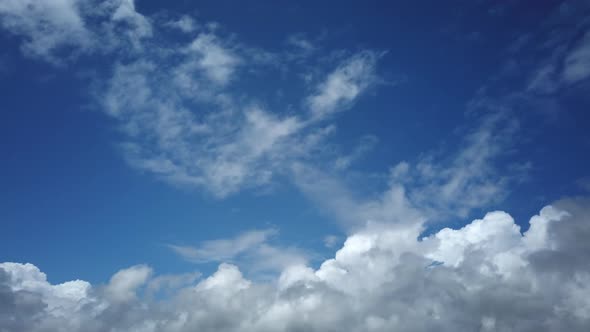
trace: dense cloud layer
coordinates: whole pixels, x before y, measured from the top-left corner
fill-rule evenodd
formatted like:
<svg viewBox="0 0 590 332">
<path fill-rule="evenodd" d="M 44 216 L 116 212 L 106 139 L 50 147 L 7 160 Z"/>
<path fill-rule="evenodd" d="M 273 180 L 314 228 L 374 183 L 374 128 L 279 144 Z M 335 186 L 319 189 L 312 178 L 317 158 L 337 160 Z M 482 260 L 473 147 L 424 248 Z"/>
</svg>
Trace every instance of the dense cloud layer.
<svg viewBox="0 0 590 332">
<path fill-rule="evenodd" d="M 79 280 L 57 285 L 48 284 L 45 274 L 31 264 L 0 263 L 0 331 L 322 331 L 459 331 L 586 331 L 590 323 L 590 270 L 587 263 L 590 247 L 587 240 L 590 236 L 590 198 L 565 199 L 545 208 L 530 220 L 530 228 L 523 233 L 506 212 L 492 212 L 458 230 L 448 229 L 418 240 L 422 227 L 421 221 L 411 220 L 396 224 L 369 224 L 363 229 L 349 236 L 334 258 L 327 260 L 317 269 L 302 265 L 286 267 L 275 282 L 259 282 L 246 279 L 236 266 L 223 263 L 214 274 L 195 283 L 183 276 L 178 277 L 188 283 L 168 283 L 170 296 L 152 296 L 153 283 L 159 280 L 148 266 L 135 266 L 117 272 L 105 286 L 94 286 Z"/>
</svg>

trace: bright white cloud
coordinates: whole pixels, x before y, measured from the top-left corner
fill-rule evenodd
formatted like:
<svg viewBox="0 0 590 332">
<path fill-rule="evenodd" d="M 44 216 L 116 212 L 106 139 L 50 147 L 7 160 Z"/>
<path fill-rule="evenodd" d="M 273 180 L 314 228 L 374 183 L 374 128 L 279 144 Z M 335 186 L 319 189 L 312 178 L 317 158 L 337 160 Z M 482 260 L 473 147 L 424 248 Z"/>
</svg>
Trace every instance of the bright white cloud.
<svg viewBox="0 0 590 332">
<path fill-rule="evenodd" d="M 389 331 L 393 330 L 416 331 L 436 330 L 503 331 L 558 330 L 585 331 L 590 321 L 590 295 L 588 285 L 590 270 L 585 262 L 590 250 L 586 240 L 590 233 L 590 201 L 584 198 L 562 200 L 542 209 L 541 213 L 531 219 L 530 227 L 523 235 L 509 214 L 502 212 L 492 212 L 460 229 L 444 229 L 421 240 L 422 223 L 418 220 L 400 224 L 374 223 L 350 235 L 332 259 L 325 260 L 317 270 L 299 263 L 286 267 L 274 283 L 247 280 L 236 266 L 223 263 L 214 274 L 194 284 L 181 287 L 164 300 L 137 296 L 136 289 L 148 281 L 151 270 L 143 265 L 119 271 L 104 288 L 78 281 L 52 286 L 37 268 L 29 264 L 0 263 L 0 307 L 4 308 L 0 317 L 0 327 L 13 331 L 102 331 L 106 330 L 159 331 L 292 331 L 304 329 L 308 331 Z M 125 302 L 112 298 L 112 294 L 122 295 Z"/>
</svg>

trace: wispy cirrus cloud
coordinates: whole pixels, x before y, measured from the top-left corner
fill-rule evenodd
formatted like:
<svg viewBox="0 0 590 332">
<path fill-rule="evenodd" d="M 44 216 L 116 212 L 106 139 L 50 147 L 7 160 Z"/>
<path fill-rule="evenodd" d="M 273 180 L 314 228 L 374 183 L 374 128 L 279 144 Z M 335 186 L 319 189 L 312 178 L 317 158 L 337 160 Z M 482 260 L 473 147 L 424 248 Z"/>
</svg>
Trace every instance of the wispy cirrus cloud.
<svg viewBox="0 0 590 332">
<path fill-rule="evenodd" d="M 501 201 L 509 194 L 512 184 L 520 182 L 525 175 L 530 165 L 526 160 L 516 160 L 508 164 L 501 164 L 497 161 L 513 154 L 518 135 L 519 123 L 516 117 L 506 112 L 481 117 L 478 124 L 471 128 L 464 129 L 463 138 L 455 147 L 454 151 L 450 152 L 446 149 L 425 153 L 412 162 L 402 161 L 390 168 L 389 173 L 385 177 L 388 184 L 386 190 L 368 198 L 364 195 L 359 196 L 356 190 L 338 174 L 334 175 L 331 170 L 310 165 L 299 164 L 294 167 L 294 182 L 298 187 L 310 200 L 335 217 L 348 229 L 353 229 L 371 222 L 402 223 L 406 220 L 424 220 L 430 222 L 441 222 L 455 217 L 465 218 L 475 209 L 492 205 Z"/>
<path fill-rule="evenodd" d="M 369 49 L 343 58 L 331 68 L 321 68 L 326 75 L 309 96 L 301 95 L 302 107 L 289 114 L 265 106 L 265 101 L 243 93 L 239 86 L 246 85 L 262 71 L 282 73 L 292 59 L 278 65 L 277 59 L 290 57 L 246 45 L 216 26 L 202 23 L 196 31 L 197 24 L 193 18 L 185 15 L 175 20 L 150 18 L 138 13 L 133 0 L 111 0 L 103 3 L 89 0 L 55 2 L 43 1 L 32 3 L 1 2 L 0 15 L 5 15 L 4 28 L 26 38 L 22 51 L 33 57 L 60 65 L 83 54 L 109 54 L 116 59 L 110 73 L 96 78 L 94 95 L 99 108 L 117 121 L 123 135 L 119 147 L 130 165 L 173 184 L 202 189 L 218 197 L 225 197 L 246 188 L 256 188 L 267 185 L 277 176 L 289 173 L 291 164 L 312 158 L 321 159 L 316 153 L 321 150 L 322 141 L 334 127 L 330 124 L 316 123 L 319 118 L 348 108 L 377 81 L 376 63 L 380 55 Z M 159 42 L 160 30 L 173 27 L 193 36 L 189 42 Z M 310 45 L 302 37 L 291 42 L 310 51 Z M 343 156 L 339 163 L 341 168 L 350 163 Z M 61 57 L 62 53 L 71 54 L 71 59 Z"/>
<path fill-rule="evenodd" d="M 277 230 L 273 229 L 267 229 L 265 230 L 251 231 L 245 232 L 231 239 L 222 239 L 205 241 L 199 247 L 187 246 L 169 245 L 170 248 L 184 258 L 191 261 L 197 262 L 220 261 L 226 261 L 231 260 L 238 255 L 251 250 L 267 242 L 269 238 L 277 234 Z"/>
<path fill-rule="evenodd" d="M 127 139 L 122 145 L 125 156 L 131 165 L 154 174 L 172 183 L 192 187 L 202 188 L 219 197 L 224 197 L 244 188 L 253 188 L 268 184 L 276 175 L 287 174 L 292 163 L 309 159 L 331 127 L 316 123 L 305 111 L 290 115 L 280 115 L 257 104 L 234 92 L 234 84 L 241 84 L 240 67 L 248 65 L 249 68 L 269 65 L 255 58 L 259 52 L 231 42 L 204 30 L 187 46 L 181 45 L 160 57 L 160 52 L 148 53 L 133 63 L 117 65 L 104 90 L 96 94 L 108 114 L 119 120 Z M 354 55 L 335 71 L 342 71 L 342 66 L 365 66 L 362 72 L 349 72 L 346 79 L 362 81 L 368 76 L 375 76 L 373 64 L 359 64 L 363 61 L 376 61 L 366 51 L 362 56 Z M 346 97 L 350 102 L 364 92 L 359 90 L 352 96 Z M 156 70 L 163 63 L 170 69 L 164 72 Z"/>
<path fill-rule="evenodd" d="M 168 244 L 168 247 L 184 259 L 194 263 L 217 262 L 231 262 L 240 266 L 244 266 L 247 271 L 254 274 L 269 273 L 277 273 L 282 271 L 286 267 L 291 265 L 304 264 L 308 261 L 309 254 L 299 248 L 273 245 L 272 240 L 278 235 L 278 229 L 269 229 L 245 231 L 232 238 L 211 240 L 205 241 L 197 246 Z"/>
<path fill-rule="evenodd" d="M 312 113 L 312 118 L 322 118 L 336 112 L 342 111 L 350 107 L 360 94 L 377 82 L 376 70 L 376 66 L 379 55 L 374 52 L 361 52 L 344 61 L 335 69 L 315 88 L 315 92 L 307 98 L 307 102 Z"/>
<path fill-rule="evenodd" d="M 564 67 L 562 73 L 562 78 L 564 82 L 571 84 L 585 79 L 590 77 L 590 31 L 587 31 L 582 38 L 578 41 L 573 49 L 566 56 L 563 63 Z"/>
</svg>

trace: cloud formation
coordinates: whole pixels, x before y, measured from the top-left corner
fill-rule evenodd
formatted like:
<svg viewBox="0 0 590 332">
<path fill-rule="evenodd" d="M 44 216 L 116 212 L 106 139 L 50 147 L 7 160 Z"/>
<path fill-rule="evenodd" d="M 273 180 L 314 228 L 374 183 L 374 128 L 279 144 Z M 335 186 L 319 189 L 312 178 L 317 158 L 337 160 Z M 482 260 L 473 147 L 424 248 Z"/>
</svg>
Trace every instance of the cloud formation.
<svg viewBox="0 0 590 332">
<path fill-rule="evenodd" d="M 245 188 L 255 188 L 268 184 L 278 174 L 288 174 L 292 164 L 314 158 L 313 152 L 319 151 L 324 138 L 333 130 L 333 126 L 317 123 L 317 117 L 303 112 L 286 115 L 266 107 L 235 92 L 233 82 L 244 78 L 245 74 L 239 75 L 242 66 L 248 64 L 250 70 L 259 67 L 273 66 L 272 61 L 260 60 L 260 51 L 223 38 L 210 31 L 202 31 L 188 44 L 162 50 L 157 46 L 150 47 L 157 52 L 146 52 L 133 62 L 116 64 L 112 76 L 97 94 L 104 110 L 119 122 L 127 140 L 121 145 L 125 156 L 131 165 L 154 174 L 169 182 L 184 186 L 201 188 L 219 197 L 224 197 Z M 374 55 L 367 51 L 343 60 L 343 64 L 329 78 L 342 71 L 346 72 L 346 78 L 354 87 L 355 93 L 345 98 L 347 103 L 352 102 L 367 88 L 365 80 L 374 75 Z M 341 97 L 337 97 L 329 108 L 334 109 L 342 103 Z M 168 67 L 165 72 L 157 69 L 164 65 Z"/>
<path fill-rule="evenodd" d="M 352 104 L 360 94 L 377 81 L 375 73 L 375 67 L 379 56 L 374 52 L 361 52 L 342 63 L 327 76 L 327 78 L 316 87 L 316 92 L 307 99 L 314 118 L 323 118 L 333 113 L 344 110 Z"/>
<path fill-rule="evenodd" d="M 278 230 L 273 228 L 261 230 L 252 230 L 241 233 L 232 238 L 211 240 L 205 241 L 197 246 L 168 244 L 169 248 L 186 260 L 194 263 L 219 262 L 238 263 L 243 266 L 247 266 L 247 272 L 257 274 L 261 277 L 276 274 L 286 267 L 295 264 L 306 264 L 308 260 L 308 255 L 305 251 L 295 247 L 280 246 L 272 243 L 272 239 L 278 234 Z"/>
<path fill-rule="evenodd" d="M 349 108 L 378 81 L 375 70 L 381 53 L 368 50 L 345 54 L 330 69 L 322 68 L 325 76 L 308 84 L 309 94 L 301 96 L 297 110 L 279 110 L 234 91 L 235 84 L 256 75 L 259 68 L 276 70 L 278 55 L 245 45 L 216 29 L 200 26 L 187 15 L 158 24 L 137 12 L 133 0 L 109 0 L 98 5 L 92 0 L 28 1 L 0 1 L 1 27 L 23 38 L 22 51 L 26 56 L 59 64 L 92 52 L 116 54 L 116 61 L 93 91 L 101 110 L 119 124 L 122 152 L 130 165 L 174 184 L 205 190 L 220 198 L 244 189 L 268 185 L 276 175 L 288 175 L 302 191 L 336 215 L 351 232 L 333 258 L 311 267 L 300 250 L 268 244 L 276 230 L 249 231 L 232 238 L 207 241 L 195 246 L 169 245 L 179 255 L 194 262 L 222 262 L 215 273 L 197 281 L 199 273 L 157 276 L 149 265 L 137 265 L 116 272 L 106 285 L 93 285 L 81 279 L 52 285 L 44 273 L 32 264 L 0 263 L 0 330 L 17 331 L 338 331 L 429 331 L 526 331 L 553 330 L 584 331 L 590 324 L 590 270 L 587 265 L 590 209 L 589 198 L 566 199 L 543 208 L 524 233 L 507 212 L 493 211 L 459 229 L 446 228 L 424 237 L 426 222 L 466 215 L 472 210 L 503 199 L 512 178 L 499 175 L 493 161 L 507 153 L 519 123 L 502 112 L 483 117 L 478 127 L 468 132 L 457 153 L 449 155 L 428 154 L 413 163 L 403 161 L 390 170 L 388 188 L 376 197 L 358 199 L 346 185 L 320 167 L 311 166 L 310 159 L 326 157 L 323 144 L 335 127 L 328 122 L 333 116 Z M 588 78 L 587 35 L 531 76 L 527 89 L 533 93 L 552 93 L 564 84 L 572 84 Z M 369 135 L 350 155 L 333 158 L 332 169 L 343 170 L 377 141 Z M 174 28 L 190 37 L 189 41 L 160 45 L 154 40 L 162 27 Z M 303 38 L 295 37 L 288 42 L 310 55 L 316 48 Z M 269 271 L 278 272 L 278 278 L 264 281 L 246 276 Z M 326 246 L 335 247 L 338 237 L 328 237 Z M 246 268 L 237 260 L 245 257 Z"/>
<path fill-rule="evenodd" d="M 331 61 L 330 68 L 318 67 L 317 87 L 308 86 L 309 94 L 301 93 L 299 108 L 288 112 L 282 109 L 273 109 L 267 102 L 243 93 L 243 86 L 261 78 L 261 72 L 282 75 L 301 65 L 302 58 L 293 58 L 289 52 L 271 52 L 246 45 L 213 24 L 198 24 L 191 16 L 170 17 L 166 15 L 147 17 L 137 12 L 134 0 L 115 0 L 0 1 L 0 14 L 3 29 L 22 37 L 22 51 L 26 56 L 61 66 L 82 56 L 107 55 L 113 59 L 113 66 L 96 74 L 92 93 L 100 110 L 116 120 L 122 134 L 119 146 L 126 160 L 134 167 L 173 184 L 191 188 L 197 188 L 221 198 L 245 189 L 267 186 L 278 175 L 288 175 L 293 164 L 323 157 L 323 140 L 335 129 L 332 124 L 318 121 L 350 107 L 364 93 L 377 82 L 376 63 L 380 56 L 376 51 L 342 52 Z M 360 149 L 351 156 L 340 158 L 336 167 L 344 168 L 364 150 Z M 293 38 L 291 42 L 310 51 L 310 46 L 301 38 Z M 168 38 L 172 30 L 190 39 Z M 310 59 L 306 66 L 315 67 Z"/>
<path fill-rule="evenodd" d="M 134 0 L 110 0 L 106 1 L 88 0 L 26 0 L 22 1 L 4 0 L 0 2 L 0 26 L 6 30 L 22 38 L 21 50 L 25 56 L 35 59 L 43 60 L 56 65 L 63 65 L 81 55 L 99 54 L 125 52 L 141 49 L 141 43 L 143 39 L 152 36 L 152 24 L 147 18 L 136 11 Z"/>
<path fill-rule="evenodd" d="M 348 237 L 340 250 L 317 269 L 296 263 L 285 268 L 275 282 L 247 280 L 236 265 L 222 263 L 214 274 L 195 283 L 175 288 L 168 297 L 157 299 L 147 297 L 145 289 L 153 273 L 147 266 L 136 266 L 117 272 L 106 286 L 93 286 L 81 280 L 55 285 L 48 283 L 44 274 L 31 264 L 0 263 L 0 327 L 12 331 L 188 331 L 340 331 L 344 330 L 365 331 L 424 331 L 434 329 L 444 331 L 520 331 L 557 330 L 584 331 L 590 323 L 590 271 L 585 261 L 590 249 L 585 240 L 590 234 L 590 199 L 573 198 L 559 201 L 543 209 L 531 219 L 529 229 L 523 233 L 509 214 L 500 211 L 492 212 L 460 229 L 445 229 L 421 239 L 422 223 L 418 220 L 409 220 L 401 224 L 372 223 Z"/>
</svg>

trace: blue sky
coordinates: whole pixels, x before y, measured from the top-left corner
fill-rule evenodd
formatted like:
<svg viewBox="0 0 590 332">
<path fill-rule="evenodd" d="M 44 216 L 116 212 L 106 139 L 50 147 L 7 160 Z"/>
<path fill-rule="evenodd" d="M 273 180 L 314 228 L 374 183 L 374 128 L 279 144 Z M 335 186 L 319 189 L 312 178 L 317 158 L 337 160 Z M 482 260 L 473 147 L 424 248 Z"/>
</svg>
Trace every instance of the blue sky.
<svg viewBox="0 0 590 332">
<path fill-rule="evenodd" d="M 0 326 L 12 331 L 73 326 L 56 313 L 72 299 L 50 290 L 71 279 L 84 284 L 75 303 L 107 303 L 101 308 L 125 305 L 131 318 L 139 302 L 156 311 L 162 303 L 150 297 L 150 290 L 168 286 L 171 298 L 182 298 L 187 288 L 203 289 L 229 278 L 246 289 L 271 285 L 269 292 L 279 295 L 299 282 L 344 292 L 348 299 L 372 297 L 373 291 L 361 285 L 370 278 L 385 289 L 391 280 L 412 279 L 406 268 L 429 261 L 448 277 L 465 277 L 466 263 L 482 274 L 480 251 L 500 273 L 491 279 L 469 279 L 473 284 L 512 288 L 499 282 L 520 273 L 548 282 L 543 270 L 559 275 L 569 268 L 539 262 L 540 252 L 584 258 L 587 248 L 566 246 L 567 241 L 582 241 L 589 232 L 587 196 L 590 189 L 590 22 L 588 1 L 452 1 L 448 2 L 326 1 L 198 1 L 98 0 L 22 1 L 0 0 L 0 147 L 2 155 L 0 178 L 0 262 L 5 262 L 7 290 L 38 292 L 49 310 L 35 323 L 20 322 L 18 307 Z M 572 297 L 569 291 L 583 286 L 589 272 L 580 267 L 573 282 L 559 277 L 563 293 L 538 310 L 553 320 L 530 326 L 575 329 L 589 322 L 589 300 Z M 429 328 L 531 328 L 512 316 L 490 309 L 462 325 L 453 320 Z M 366 308 L 352 316 L 378 317 L 376 321 L 356 322 L 357 330 L 401 327 L 423 329 L 392 318 L 395 313 Z M 106 313 L 96 331 L 138 328 L 132 318 L 117 326 Z M 348 272 L 370 270 L 365 279 L 333 279 L 334 264 Z M 178 330 L 218 326 L 194 317 L 176 325 Z M 276 313 L 270 310 L 248 327 L 260 331 Z M 17 274 L 43 284 L 33 289 L 17 285 Z M 533 270 L 507 272 L 506 258 Z M 344 306 L 330 326 L 342 324 L 352 309 Z M 573 220 L 567 231 L 546 226 L 561 219 Z M 326 330 L 322 319 L 310 318 L 304 328 Z M 564 300 L 560 310 L 577 318 L 568 323 L 551 304 Z M 174 332 L 169 316 L 154 324 Z M 290 330 L 300 325 L 286 324 L 269 330 Z M 405 253 L 421 257 L 401 264 Z M 314 293 L 329 302 L 333 293 Z M 82 321 L 91 314 L 77 307 Z M 452 287 L 427 278 L 440 289 Z M 257 304 L 269 309 L 278 303 Z"/>
</svg>

